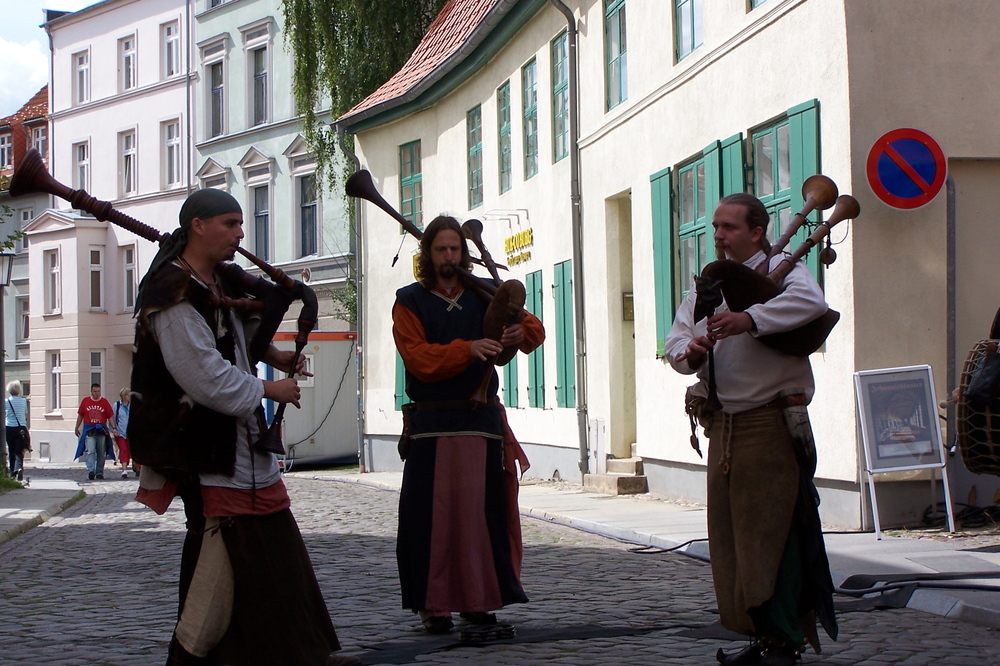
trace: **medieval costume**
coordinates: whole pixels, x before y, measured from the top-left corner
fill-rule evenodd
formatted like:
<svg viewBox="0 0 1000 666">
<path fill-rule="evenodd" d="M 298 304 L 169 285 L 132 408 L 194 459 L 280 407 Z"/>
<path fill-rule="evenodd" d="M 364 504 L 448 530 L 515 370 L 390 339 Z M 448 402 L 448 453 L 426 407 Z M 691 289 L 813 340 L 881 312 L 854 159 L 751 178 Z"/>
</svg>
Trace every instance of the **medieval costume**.
<svg viewBox="0 0 1000 666">
<path fill-rule="evenodd" d="M 178 620 L 170 650 L 170 664 L 213 664 L 321 666 L 340 646 L 304 544 L 289 508 L 290 501 L 274 455 L 252 447 L 263 429 L 261 402 L 265 390 L 248 356 L 245 322 L 211 295 L 217 289 L 234 298 L 243 296 L 238 285 L 226 279 L 233 271 L 219 269 L 214 273 L 215 285 L 204 284 L 181 258 L 181 249 L 167 243 L 141 285 L 132 379 L 133 401 L 129 431 L 134 459 L 142 465 L 138 500 L 162 514 L 177 494 L 184 500 L 187 532 L 182 553 Z M 182 232 L 193 217 L 205 218 L 232 211 L 237 202 L 217 190 L 202 190 L 189 198 L 181 212 Z"/>
<path fill-rule="evenodd" d="M 453 611 L 484 614 L 508 604 L 528 601 L 520 583 L 522 545 L 518 508 L 516 459 L 525 470 L 527 460 L 507 427 L 502 406 L 497 399 L 498 379 L 493 366 L 472 356 L 469 342 L 483 337 L 482 324 L 487 305 L 474 291 L 458 286 L 453 293 L 443 293 L 414 283 L 398 291 L 393 313 L 395 343 L 405 365 L 406 393 L 413 402 L 404 407 L 408 443 L 399 451 L 405 460 L 400 498 L 397 555 L 403 607 L 441 617 Z M 542 344 L 545 331 L 536 317 L 526 313 L 521 325 L 525 339 L 518 348 L 526 354 Z M 470 398 L 488 373 L 492 374 L 487 391 L 488 405 L 474 406 Z"/>
<path fill-rule="evenodd" d="M 720 412 L 700 414 L 710 441 L 708 460 L 708 527 L 713 579 L 722 625 L 736 632 L 779 640 L 797 650 L 807 638 L 818 651 L 815 622 L 817 615 L 832 638 L 838 633 L 832 607 L 832 584 L 818 516 L 818 495 L 812 482 L 815 465 L 815 451 L 805 409 L 815 390 L 809 358 L 791 356 L 764 345 L 755 336 L 795 329 L 827 311 L 823 293 L 805 265 L 799 261 L 784 280 L 784 292 L 769 301 L 746 309 L 757 330 L 716 341 L 714 348 L 718 396 L 723 406 Z M 695 323 L 694 310 L 696 294 L 693 288 L 682 303 L 665 343 L 666 360 L 681 374 L 695 373 L 682 356 L 690 340 L 706 334 L 706 319 Z M 696 401 L 707 396 L 708 364 L 703 362 L 696 371 L 701 382 L 691 389 Z M 744 263 L 752 269 L 766 259 L 761 250 Z M 780 255 L 772 259 L 771 269 L 783 259 Z M 724 302 L 716 313 L 729 310 Z"/>
</svg>

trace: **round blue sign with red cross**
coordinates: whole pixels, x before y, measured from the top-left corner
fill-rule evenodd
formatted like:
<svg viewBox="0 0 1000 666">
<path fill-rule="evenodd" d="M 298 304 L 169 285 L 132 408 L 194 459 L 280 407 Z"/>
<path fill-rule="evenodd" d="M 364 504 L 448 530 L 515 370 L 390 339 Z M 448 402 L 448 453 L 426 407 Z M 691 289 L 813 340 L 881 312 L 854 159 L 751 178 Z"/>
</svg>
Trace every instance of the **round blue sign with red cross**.
<svg viewBox="0 0 1000 666">
<path fill-rule="evenodd" d="M 915 209 L 927 204 L 939 193 L 946 179 L 946 161 L 943 151 L 934 139 L 920 130 L 909 128 L 902 128 L 888 132 L 877 140 L 869 153 L 866 170 L 869 183 L 876 195 L 889 206 L 899 209 Z"/>
</svg>

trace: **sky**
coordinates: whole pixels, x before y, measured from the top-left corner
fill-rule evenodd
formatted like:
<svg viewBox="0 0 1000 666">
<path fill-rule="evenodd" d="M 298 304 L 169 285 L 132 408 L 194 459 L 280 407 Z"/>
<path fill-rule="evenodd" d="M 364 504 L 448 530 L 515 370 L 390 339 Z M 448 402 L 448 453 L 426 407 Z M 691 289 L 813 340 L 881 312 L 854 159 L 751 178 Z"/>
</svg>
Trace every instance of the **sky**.
<svg viewBox="0 0 1000 666">
<path fill-rule="evenodd" d="M 96 4 L 97 0 L 0 0 L 0 13 L 3 17 L 0 25 L 0 119 L 13 114 L 47 83 L 49 71 L 49 49 L 47 33 L 39 26 L 44 22 L 44 9 L 74 11 Z"/>
</svg>

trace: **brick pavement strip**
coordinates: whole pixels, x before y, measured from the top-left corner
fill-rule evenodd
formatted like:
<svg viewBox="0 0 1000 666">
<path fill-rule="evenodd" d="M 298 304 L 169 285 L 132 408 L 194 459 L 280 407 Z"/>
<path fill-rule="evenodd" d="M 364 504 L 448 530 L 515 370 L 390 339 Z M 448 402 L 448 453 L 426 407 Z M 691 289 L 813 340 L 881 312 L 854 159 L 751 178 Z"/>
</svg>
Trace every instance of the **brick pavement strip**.
<svg viewBox="0 0 1000 666">
<path fill-rule="evenodd" d="M 677 554 L 639 554 L 614 540 L 533 519 L 524 519 L 525 555 L 523 581 L 531 602 L 504 609 L 499 616 L 519 628 L 518 638 L 481 647 L 457 646 L 457 635 L 435 638 L 422 633 L 414 615 L 400 608 L 394 555 L 397 494 L 357 484 L 305 478 L 294 473 L 286 476 L 296 515 L 346 653 L 361 655 L 364 663 L 469 664 L 713 664 L 717 647 L 740 648 L 740 642 L 691 638 L 684 629 L 704 627 L 715 621 L 709 566 Z M 178 502 L 161 518 L 134 502 L 135 480 L 112 480 L 85 484 L 87 496 L 60 515 L 0 545 L 0 560 L 4 561 L 3 593 L 0 603 L 0 664 L 35 664 L 144 666 L 163 663 L 176 609 L 177 570 L 183 533 L 183 515 Z M 989 629 L 907 609 L 840 613 L 841 641 L 824 641 L 824 655 L 805 654 L 804 664 L 946 664 L 993 663 L 1000 648 L 1000 636 Z M 75 478 L 79 470 L 36 470 L 34 477 Z"/>
</svg>

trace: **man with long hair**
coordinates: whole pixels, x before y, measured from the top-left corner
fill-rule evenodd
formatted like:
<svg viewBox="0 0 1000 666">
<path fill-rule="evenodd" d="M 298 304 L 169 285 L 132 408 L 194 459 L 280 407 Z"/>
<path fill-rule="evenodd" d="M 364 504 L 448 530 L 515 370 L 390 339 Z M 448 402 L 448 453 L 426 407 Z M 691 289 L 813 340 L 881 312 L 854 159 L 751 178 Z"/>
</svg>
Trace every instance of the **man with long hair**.
<svg viewBox="0 0 1000 666">
<path fill-rule="evenodd" d="M 491 360 L 506 347 L 514 346 L 528 354 L 544 341 L 544 330 L 539 319 L 524 311 L 521 323 L 507 326 L 500 341 L 483 337 L 483 322 L 488 303 L 464 282 L 457 267 L 468 270 L 471 265 L 468 247 L 458 221 L 441 215 L 429 224 L 422 238 L 417 267 L 419 281 L 398 290 L 392 315 L 394 340 L 405 365 L 406 393 L 412 402 L 404 406 L 406 443 L 399 452 L 405 459 L 400 499 L 397 552 L 403 607 L 418 612 L 428 633 L 445 633 L 453 627 L 452 611 L 476 626 L 496 624 L 495 610 L 508 604 L 528 601 L 520 582 L 521 538 L 516 502 L 517 459 L 525 470 L 527 461 L 507 425 L 503 409 L 497 398 L 498 379 Z M 488 375 L 487 404 L 477 404 L 470 398 Z"/>
</svg>

